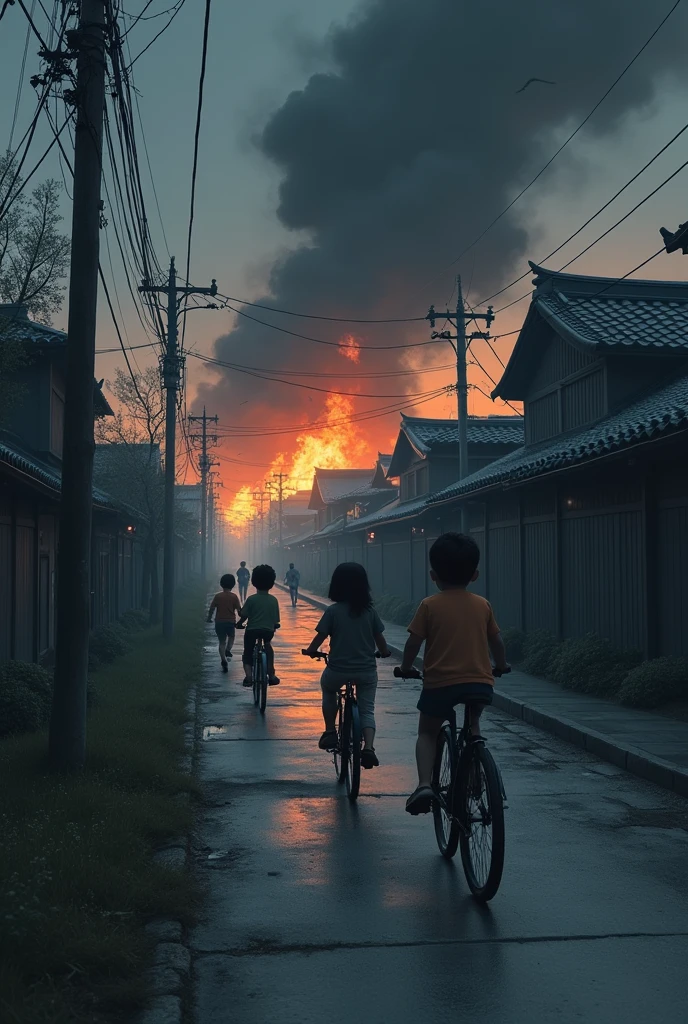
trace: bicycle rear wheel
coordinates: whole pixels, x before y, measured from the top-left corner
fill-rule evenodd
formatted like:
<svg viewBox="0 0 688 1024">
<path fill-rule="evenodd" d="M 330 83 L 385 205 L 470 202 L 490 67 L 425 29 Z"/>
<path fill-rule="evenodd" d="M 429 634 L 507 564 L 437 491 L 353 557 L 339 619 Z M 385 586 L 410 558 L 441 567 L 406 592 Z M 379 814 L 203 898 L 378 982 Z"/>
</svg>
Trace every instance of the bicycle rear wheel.
<svg viewBox="0 0 688 1024">
<path fill-rule="evenodd" d="M 259 710 L 264 715 L 266 707 L 268 685 L 267 666 L 267 657 L 265 652 L 261 651 L 259 659 L 259 670 L 260 674 L 259 691 Z"/>
<path fill-rule="evenodd" d="M 337 737 L 337 744 L 334 751 L 334 762 L 337 779 L 340 784 L 344 784 L 346 780 L 346 768 L 348 756 L 348 750 L 349 738 L 347 728 L 348 724 L 346 720 L 345 709 L 345 701 L 340 693 L 338 699 L 337 721 L 336 725 Z"/>
<path fill-rule="evenodd" d="M 462 832 L 460 839 L 461 857 L 468 885 L 476 899 L 486 902 L 493 898 L 499 888 L 503 870 L 505 845 L 504 809 L 499 774 L 494 759 L 483 742 L 470 744 L 461 760 L 459 771 L 459 783 L 458 806 L 466 832 Z"/>
<path fill-rule="evenodd" d="M 346 777 L 347 793 L 351 801 L 356 801 L 360 788 L 361 760 L 361 741 L 362 737 L 358 705 L 354 700 L 348 700 L 346 704 L 350 725 Z"/>
<path fill-rule="evenodd" d="M 259 656 L 258 652 L 254 650 L 252 662 L 252 685 L 254 705 L 258 706 L 260 698 L 259 662 Z"/>
<path fill-rule="evenodd" d="M 439 849 L 444 858 L 451 859 L 455 855 L 459 844 L 460 828 L 456 815 L 453 745 L 454 740 L 450 726 L 446 724 L 439 733 L 433 772 L 433 790 L 437 795 L 432 804 L 435 832 Z"/>
</svg>

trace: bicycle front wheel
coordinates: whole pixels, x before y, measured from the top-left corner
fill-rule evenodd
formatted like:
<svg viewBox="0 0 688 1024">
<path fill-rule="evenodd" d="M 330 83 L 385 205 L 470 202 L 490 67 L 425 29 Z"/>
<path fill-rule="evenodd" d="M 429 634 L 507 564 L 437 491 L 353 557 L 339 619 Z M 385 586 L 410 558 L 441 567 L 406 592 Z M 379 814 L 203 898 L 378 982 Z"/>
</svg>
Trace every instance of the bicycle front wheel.
<svg viewBox="0 0 688 1024">
<path fill-rule="evenodd" d="M 435 832 L 439 849 L 444 858 L 451 859 L 455 855 L 459 844 L 460 828 L 456 813 L 454 774 L 453 735 L 449 725 L 444 725 L 438 737 L 433 774 L 433 789 L 436 795 L 432 804 Z"/>
<path fill-rule="evenodd" d="M 469 887 L 475 898 L 482 902 L 490 901 L 498 890 L 503 872 L 505 845 L 504 807 L 498 770 L 490 752 L 483 743 L 472 743 L 461 759 L 459 785 L 459 808 L 466 831 L 462 832 L 460 840 L 462 862 Z"/>
<path fill-rule="evenodd" d="M 259 655 L 254 651 L 252 666 L 252 685 L 254 705 L 258 706 L 260 698 L 260 685 L 259 662 Z"/>
<path fill-rule="evenodd" d="M 347 701 L 347 707 L 350 724 L 346 777 L 347 793 L 351 801 L 356 801 L 360 788 L 361 760 L 361 741 L 362 737 L 358 705 L 353 701 Z"/>
<path fill-rule="evenodd" d="M 261 652 L 259 661 L 260 671 L 259 704 L 260 712 L 264 715 L 266 707 L 268 686 L 267 663 L 267 657 L 265 652 Z"/>
</svg>

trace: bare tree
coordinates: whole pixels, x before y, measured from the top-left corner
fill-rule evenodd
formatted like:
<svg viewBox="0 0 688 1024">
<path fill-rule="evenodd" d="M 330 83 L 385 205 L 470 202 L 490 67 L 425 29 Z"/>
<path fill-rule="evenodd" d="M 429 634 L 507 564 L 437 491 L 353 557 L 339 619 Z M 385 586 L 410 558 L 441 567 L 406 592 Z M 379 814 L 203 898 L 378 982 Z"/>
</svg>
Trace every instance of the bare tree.
<svg viewBox="0 0 688 1024">
<path fill-rule="evenodd" d="M 0 158 L 0 207 L 3 211 L 0 217 L 0 302 L 25 305 L 32 316 L 49 325 L 53 314 L 59 310 L 62 304 L 65 287 L 63 282 L 69 268 L 70 258 L 70 242 L 68 236 L 60 233 L 59 228 L 62 218 L 59 208 L 62 186 L 54 179 L 48 179 L 36 186 L 28 196 L 21 190 L 22 179 L 16 172 L 11 155 L 7 154 Z"/>
</svg>

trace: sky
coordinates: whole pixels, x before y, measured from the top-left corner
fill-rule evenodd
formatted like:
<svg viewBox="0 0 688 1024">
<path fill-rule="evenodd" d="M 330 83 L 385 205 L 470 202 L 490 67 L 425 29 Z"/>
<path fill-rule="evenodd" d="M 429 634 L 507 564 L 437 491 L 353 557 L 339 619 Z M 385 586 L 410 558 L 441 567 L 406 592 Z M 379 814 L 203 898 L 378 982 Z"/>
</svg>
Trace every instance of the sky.
<svg viewBox="0 0 688 1024">
<path fill-rule="evenodd" d="M 206 286 L 214 276 L 222 294 L 322 316 L 372 318 L 423 317 L 429 305 L 455 302 L 454 279 L 458 271 L 472 307 L 528 270 L 527 259 L 541 261 L 638 171 L 688 121 L 683 43 L 688 25 L 688 3 L 680 5 L 621 81 L 554 163 L 496 225 L 456 263 L 456 258 L 524 187 L 599 100 L 675 2 L 649 5 L 638 0 L 534 0 L 525 7 L 503 0 L 468 6 L 452 0 L 373 0 L 360 4 L 330 0 L 259 0 L 243 5 L 214 1 L 212 8 L 191 270 L 192 283 Z M 399 412 L 350 425 L 346 418 L 396 403 L 400 392 L 419 396 L 415 415 L 455 415 L 455 395 L 425 401 L 423 395 L 452 381 L 452 370 L 363 379 L 346 375 L 451 364 L 453 356 L 447 345 L 365 351 L 366 346 L 417 345 L 430 339 L 427 323 L 341 324 L 292 318 L 244 307 L 244 312 L 330 344 L 304 341 L 223 310 L 194 311 L 186 323 L 188 411 L 218 414 L 224 499 L 259 483 L 275 460 L 289 472 L 297 450 L 301 485 L 309 461 L 372 463 L 376 450 L 391 448 Z M 135 65 L 134 78 L 169 251 L 184 265 L 204 1 L 188 0 L 168 30 Z M 658 228 L 688 220 L 686 170 L 569 269 L 573 272 L 621 277 L 661 245 Z M 546 264 L 558 270 L 688 159 L 688 131 L 618 199 Z M 24 48 L 27 20 L 15 5 L 0 23 L 0 146 L 8 144 Z M 469 366 L 471 413 L 512 413 L 486 397 L 502 368 L 485 342 L 474 343 L 482 368 Z M 204 364 L 199 355 L 246 366 L 328 375 L 292 378 L 324 390 L 307 390 Z M 506 361 L 528 305 L 525 299 L 499 313 L 492 329 L 499 357 Z M 114 276 L 130 345 L 149 342 L 134 313 L 114 252 Z M 15 137 L 28 125 L 35 100 L 27 79 L 39 69 L 34 41 L 30 42 Z M 640 276 L 669 279 L 685 276 L 681 255 L 652 260 Z M 145 165 L 143 174 L 152 233 L 162 265 L 168 258 Z M 129 39 L 136 54 L 167 19 L 163 17 L 135 26 Z M 97 348 L 116 347 L 116 336 L 101 299 Z M 496 309 L 530 292 L 530 275 L 493 300 Z M 121 354 L 98 355 L 97 375 L 109 379 L 123 362 Z M 517 91 L 531 75 L 555 82 Z M 41 124 L 34 143 L 38 155 L 50 136 Z M 151 349 L 135 353 L 141 368 L 156 360 Z M 46 175 L 62 173 L 52 154 L 44 164 Z M 326 389 L 353 392 L 363 397 L 327 398 Z M 145 0 L 127 0 L 126 13 L 139 14 Z M 165 11 L 171 0 L 154 0 L 147 13 Z M 329 431 L 307 429 L 329 419 Z M 38 3 L 35 22 L 47 25 Z M 54 320 L 65 327 L 66 308 Z"/>
</svg>

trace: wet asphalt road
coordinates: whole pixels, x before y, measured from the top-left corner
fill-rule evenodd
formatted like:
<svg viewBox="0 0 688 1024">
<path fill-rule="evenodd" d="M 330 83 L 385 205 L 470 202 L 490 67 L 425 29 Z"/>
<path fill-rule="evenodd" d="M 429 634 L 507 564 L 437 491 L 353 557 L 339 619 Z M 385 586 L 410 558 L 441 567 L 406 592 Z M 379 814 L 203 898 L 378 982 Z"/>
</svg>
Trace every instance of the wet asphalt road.
<svg viewBox="0 0 688 1024">
<path fill-rule="evenodd" d="M 404 800 L 415 784 L 413 757 L 418 684 L 392 679 L 393 659 L 381 664 L 377 708 L 379 769 L 364 773 L 358 805 L 351 806 L 336 782 L 330 756 L 316 749 L 321 727 L 318 666 L 298 653 L 310 640 L 319 612 L 304 604 L 294 611 L 281 598 L 283 627 L 276 643 L 280 687 L 270 689 L 265 719 L 253 707 L 251 691 L 242 688 L 239 644 L 228 676 L 222 676 L 211 631 L 204 657 L 203 726 L 218 727 L 202 745 L 199 769 L 206 802 L 196 835 L 196 863 L 210 889 L 206 915 L 193 934 L 195 1024 L 350 1024 L 444 1024 L 450 1020 L 511 1024 L 605 1022 L 677 1024 L 688 1021 L 688 803 L 492 709 L 484 717 L 484 731 L 503 772 L 508 796 L 506 861 L 501 890 L 487 909 L 470 898 L 459 860 L 449 865 L 438 854 L 430 817 L 412 818 L 404 813 Z"/>
</svg>

